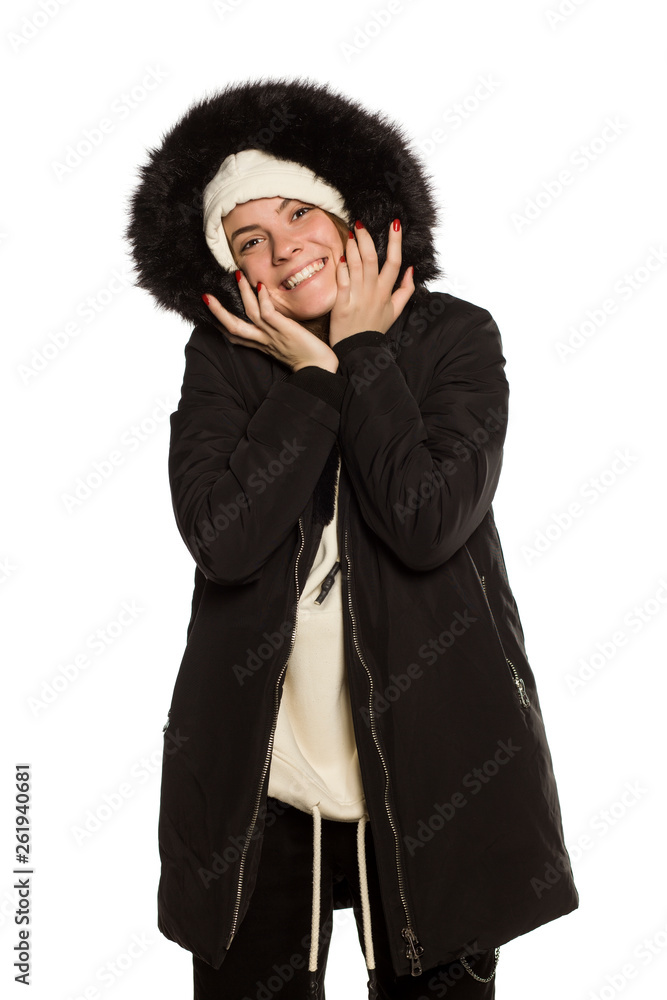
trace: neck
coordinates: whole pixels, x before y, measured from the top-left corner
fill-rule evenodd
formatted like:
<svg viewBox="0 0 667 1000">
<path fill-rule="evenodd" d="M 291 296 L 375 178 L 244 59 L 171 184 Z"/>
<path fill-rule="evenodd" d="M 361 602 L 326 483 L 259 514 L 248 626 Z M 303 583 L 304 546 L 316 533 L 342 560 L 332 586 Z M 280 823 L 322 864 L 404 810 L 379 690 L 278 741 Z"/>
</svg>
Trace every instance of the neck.
<svg viewBox="0 0 667 1000">
<path fill-rule="evenodd" d="M 302 321 L 302 325 L 312 333 L 324 342 L 328 344 L 329 339 L 330 313 L 326 313 L 324 316 L 306 321 Z"/>
</svg>

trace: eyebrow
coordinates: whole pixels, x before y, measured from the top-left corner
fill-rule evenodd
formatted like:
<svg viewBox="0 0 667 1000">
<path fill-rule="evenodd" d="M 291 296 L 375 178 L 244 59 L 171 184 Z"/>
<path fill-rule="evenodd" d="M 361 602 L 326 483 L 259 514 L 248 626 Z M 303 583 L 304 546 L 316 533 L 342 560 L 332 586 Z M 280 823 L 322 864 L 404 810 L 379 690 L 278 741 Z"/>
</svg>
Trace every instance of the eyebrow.
<svg viewBox="0 0 667 1000">
<path fill-rule="evenodd" d="M 238 229 L 233 232 L 230 238 L 230 242 L 233 242 L 236 237 L 241 234 L 259 228 L 258 224 L 251 224 Z M 296 199 L 285 198 L 281 203 L 276 210 L 278 214 L 291 202 Z"/>
</svg>

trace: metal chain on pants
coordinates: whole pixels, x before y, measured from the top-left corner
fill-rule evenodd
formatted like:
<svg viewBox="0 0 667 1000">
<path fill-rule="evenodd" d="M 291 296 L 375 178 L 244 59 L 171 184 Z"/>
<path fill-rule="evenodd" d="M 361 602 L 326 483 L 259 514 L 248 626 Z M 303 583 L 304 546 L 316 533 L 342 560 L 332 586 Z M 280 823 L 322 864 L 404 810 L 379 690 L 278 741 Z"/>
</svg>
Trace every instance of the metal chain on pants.
<svg viewBox="0 0 667 1000">
<path fill-rule="evenodd" d="M 495 960 L 493 970 L 490 976 L 486 978 L 479 977 L 469 966 L 465 957 L 461 956 L 460 960 L 467 972 L 475 979 L 480 982 L 485 983 L 489 982 L 495 975 L 500 953 L 500 947 L 495 948 Z"/>
</svg>

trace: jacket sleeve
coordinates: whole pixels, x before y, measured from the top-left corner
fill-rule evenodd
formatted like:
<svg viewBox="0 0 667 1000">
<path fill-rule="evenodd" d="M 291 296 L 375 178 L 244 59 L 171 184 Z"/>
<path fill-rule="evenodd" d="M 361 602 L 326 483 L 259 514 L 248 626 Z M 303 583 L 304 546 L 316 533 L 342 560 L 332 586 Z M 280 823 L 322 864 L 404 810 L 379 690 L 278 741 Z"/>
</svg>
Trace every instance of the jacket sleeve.
<svg viewBox="0 0 667 1000">
<path fill-rule="evenodd" d="M 254 413 L 249 412 L 240 393 L 224 374 L 220 345 L 196 328 L 185 349 L 185 369 L 178 409 L 172 413 L 168 465 L 172 502 L 178 529 L 190 553 L 206 578 L 220 584 L 246 583 L 256 578 L 268 557 L 294 528 L 312 493 L 338 433 L 345 378 L 316 366 L 307 366 L 274 382 Z"/>
<path fill-rule="evenodd" d="M 427 571 L 447 561 L 479 525 L 491 505 L 499 479 L 507 424 L 509 388 L 504 371 L 505 362 L 499 329 L 488 311 L 474 306 L 441 323 L 434 347 L 425 336 L 422 341 L 433 366 L 430 384 L 420 404 L 416 400 L 382 333 L 372 330 L 341 341 L 333 348 L 339 359 L 339 370 L 347 379 L 339 431 L 341 453 L 365 521 L 408 568 Z"/>
</svg>

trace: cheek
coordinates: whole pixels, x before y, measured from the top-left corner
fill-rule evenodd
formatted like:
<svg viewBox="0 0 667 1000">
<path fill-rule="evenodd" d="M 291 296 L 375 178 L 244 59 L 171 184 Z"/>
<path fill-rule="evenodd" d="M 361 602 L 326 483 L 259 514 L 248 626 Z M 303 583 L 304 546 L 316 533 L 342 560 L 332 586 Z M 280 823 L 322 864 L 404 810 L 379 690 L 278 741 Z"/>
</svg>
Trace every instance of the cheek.
<svg viewBox="0 0 667 1000">
<path fill-rule="evenodd" d="M 311 237 L 312 241 L 318 245 L 331 248 L 341 256 L 343 243 L 342 237 L 332 222 L 330 225 L 325 225 L 318 227 L 317 231 L 313 233 Z"/>
<path fill-rule="evenodd" d="M 260 260 L 244 261 L 240 267 L 248 281 L 254 288 L 259 280 L 268 284 L 270 279 L 270 271 L 264 266 Z"/>
<path fill-rule="evenodd" d="M 334 226 L 333 231 L 330 235 L 329 244 L 339 255 L 344 251 L 344 244 L 342 236 Z"/>
</svg>

